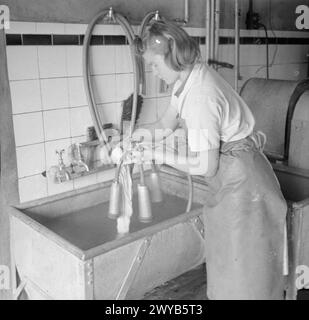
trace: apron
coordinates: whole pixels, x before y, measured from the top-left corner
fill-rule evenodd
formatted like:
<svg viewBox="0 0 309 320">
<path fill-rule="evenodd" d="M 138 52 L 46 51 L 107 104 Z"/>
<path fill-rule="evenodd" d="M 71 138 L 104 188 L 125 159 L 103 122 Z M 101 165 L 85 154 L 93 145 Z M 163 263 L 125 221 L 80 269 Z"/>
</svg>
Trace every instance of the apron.
<svg viewBox="0 0 309 320">
<path fill-rule="evenodd" d="M 283 299 L 284 288 L 283 263 L 284 242 L 287 207 L 286 202 L 281 192 L 279 183 L 270 164 L 262 151 L 263 145 L 260 134 L 254 132 L 250 137 L 234 142 L 221 143 L 220 150 L 219 167 L 215 177 L 206 177 L 207 190 L 205 196 L 204 216 L 207 281 L 207 295 L 209 299 L 266 299 Z"/>
</svg>

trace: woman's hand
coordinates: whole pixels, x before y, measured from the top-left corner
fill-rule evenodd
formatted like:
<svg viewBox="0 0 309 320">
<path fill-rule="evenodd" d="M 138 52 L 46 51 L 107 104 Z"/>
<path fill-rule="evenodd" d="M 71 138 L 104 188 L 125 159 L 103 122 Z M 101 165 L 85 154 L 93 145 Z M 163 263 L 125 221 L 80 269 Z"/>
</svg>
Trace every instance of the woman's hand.
<svg viewBox="0 0 309 320">
<path fill-rule="evenodd" d="M 138 144 L 129 151 L 128 150 L 128 154 L 124 157 L 124 164 L 133 164 L 131 163 L 138 164 L 151 164 L 154 156 L 153 151 L 151 147 L 145 146 Z"/>
</svg>

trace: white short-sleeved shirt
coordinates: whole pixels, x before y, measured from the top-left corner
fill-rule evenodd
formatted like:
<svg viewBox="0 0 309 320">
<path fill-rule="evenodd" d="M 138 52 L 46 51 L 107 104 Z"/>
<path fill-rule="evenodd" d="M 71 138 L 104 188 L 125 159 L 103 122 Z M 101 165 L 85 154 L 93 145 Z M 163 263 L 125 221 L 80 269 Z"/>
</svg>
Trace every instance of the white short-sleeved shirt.
<svg viewBox="0 0 309 320">
<path fill-rule="evenodd" d="M 255 122 L 254 118 L 249 108 L 239 95 L 233 89 L 217 72 L 205 64 L 197 63 L 192 70 L 184 85 L 179 80 L 175 83 L 172 94 L 171 102 L 171 106 L 177 109 L 179 117 L 185 121 L 188 133 L 188 144 L 192 152 L 197 152 L 220 148 L 220 141 L 227 142 L 243 139 L 252 133 Z"/>
</svg>

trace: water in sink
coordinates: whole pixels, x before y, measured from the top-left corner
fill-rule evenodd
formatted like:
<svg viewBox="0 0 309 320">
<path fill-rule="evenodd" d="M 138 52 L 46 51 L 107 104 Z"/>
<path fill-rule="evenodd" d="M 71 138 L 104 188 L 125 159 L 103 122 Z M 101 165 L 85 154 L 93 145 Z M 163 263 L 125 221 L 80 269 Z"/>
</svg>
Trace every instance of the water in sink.
<svg viewBox="0 0 309 320">
<path fill-rule="evenodd" d="M 102 244 L 117 239 L 117 231 L 116 220 L 113 220 L 107 217 L 107 214 L 109 202 L 105 202 L 98 205 L 70 213 L 66 215 L 55 218 L 45 218 L 39 222 L 41 223 L 82 250 L 86 250 Z M 152 207 L 153 221 L 149 223 L 141 223 L 138 218 L 138 200 L 135 194 L 133 198 L 133 216 L 131 217 L 130 234 L 144 228 L 154 225 L 160 222 L 174 217 L 185 212 L 187 204 L 187 200 L 178 197 L 174 195 L 164 194 L 164 200 L 160 203 L 152 203 Z M 192 209 L 198 208 L 200 204 L 193 204 Z"/>
</svg>

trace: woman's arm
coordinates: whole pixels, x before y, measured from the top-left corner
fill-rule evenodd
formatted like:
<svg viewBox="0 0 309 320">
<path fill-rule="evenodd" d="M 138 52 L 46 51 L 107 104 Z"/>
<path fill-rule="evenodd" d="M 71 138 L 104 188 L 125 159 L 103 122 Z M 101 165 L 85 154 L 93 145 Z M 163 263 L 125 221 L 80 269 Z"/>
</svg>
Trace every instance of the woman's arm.
<svg viewBox="0 0 309 320">
<path fill-rule="evenodd" d="M 215 175 L 217 171 L 219 162 L 219 149 L 213 149 L 196 153 L 196 156 L 187 156 L 173 153 L 167 150 L 162 147 L 158 147 L 154 150 L 145 150 L 143 157 L 148 160 L 154 159 L 158 164 L 166 164 L 171 166 L 183 172 L 189 173 L 192 175 L 203 175 L 207 177 L 210 177 Z"/>
<path fill-rule="evenodd" d="M 153 141 L 157 142 L 162 140 L 167 137 L 173 132 L 174 132 L 177 127 L 178 123 L 177 116 L 177 112 L 170 104 L 159 120 L 151 123 L 137 123 L 136 129 L 133 133 L 133 139 L 139 142 L 143 136 L 143 141 L 150 143 Z"/>
</svg>

